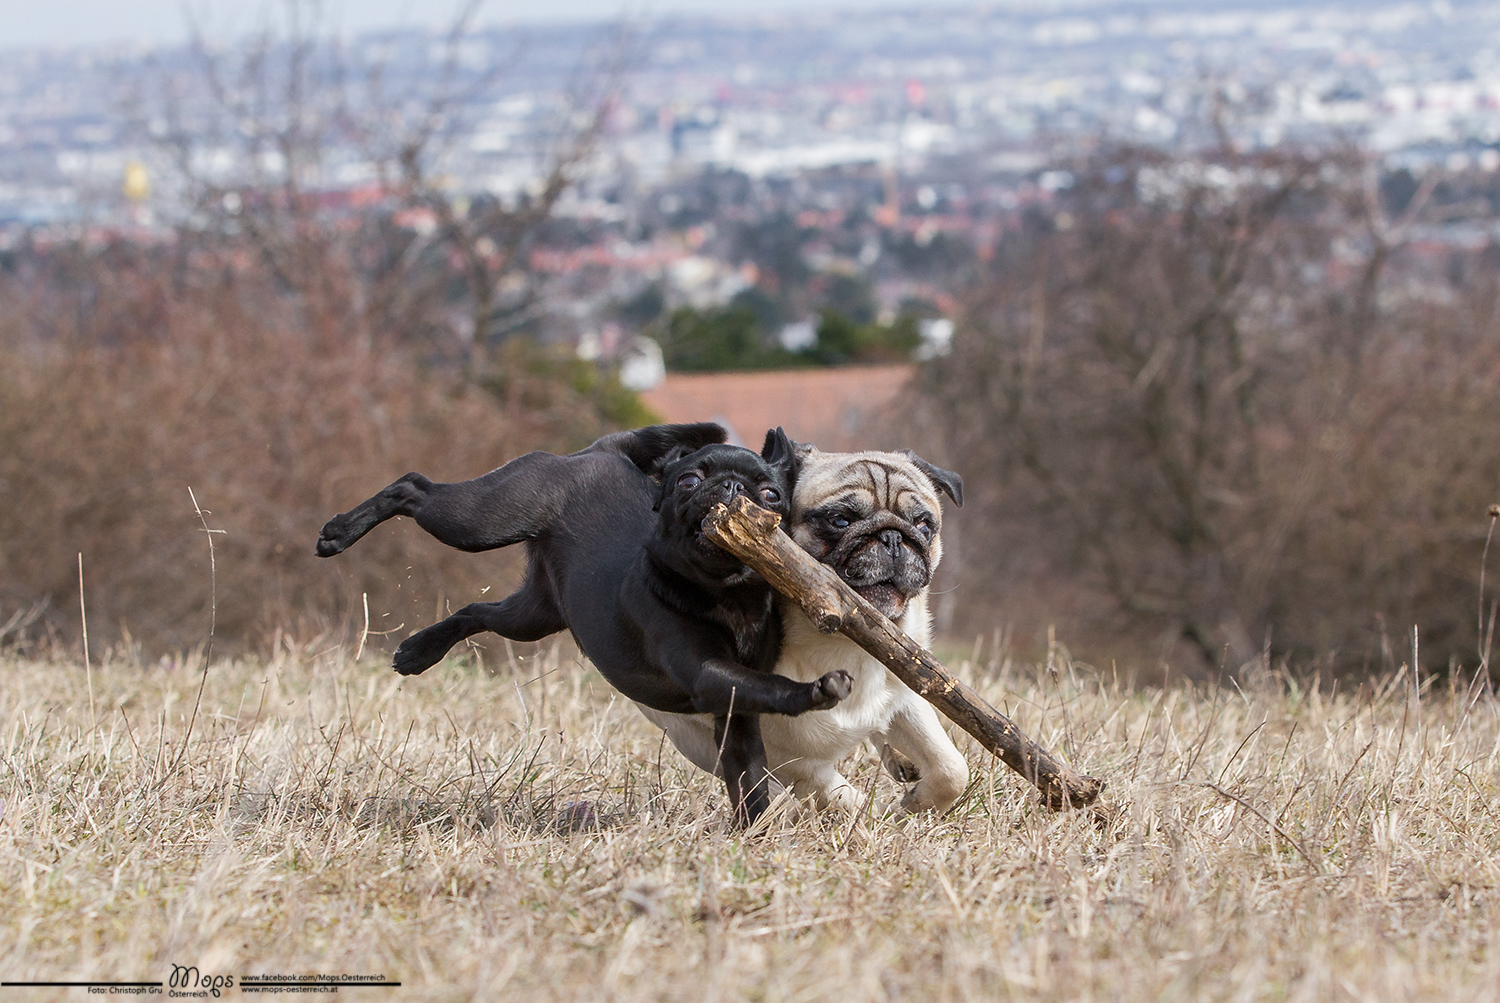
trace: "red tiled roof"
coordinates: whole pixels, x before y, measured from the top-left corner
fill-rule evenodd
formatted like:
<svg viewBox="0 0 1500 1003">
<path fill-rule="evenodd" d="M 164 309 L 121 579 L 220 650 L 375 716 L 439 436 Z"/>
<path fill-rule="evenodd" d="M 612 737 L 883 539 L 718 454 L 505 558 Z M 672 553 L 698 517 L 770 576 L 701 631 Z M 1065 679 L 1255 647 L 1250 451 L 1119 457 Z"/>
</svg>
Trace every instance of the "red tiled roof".
<svg viewBox="0 0 1500 1003">
<path fill-rule="evenodd" d="M 781 425 L 793 440 L 813 442 L 824 450 L 871 448 L 877 417 L 894 403 L 913 371 L 913 366 L 903 365 L 703 374 L 669 373 L 659 385 L 641 395 L 643 402 L 665 422 L 717 421 L 730 429 L 731 441 L 758 448 L 767 429 Z"/>
</svg>

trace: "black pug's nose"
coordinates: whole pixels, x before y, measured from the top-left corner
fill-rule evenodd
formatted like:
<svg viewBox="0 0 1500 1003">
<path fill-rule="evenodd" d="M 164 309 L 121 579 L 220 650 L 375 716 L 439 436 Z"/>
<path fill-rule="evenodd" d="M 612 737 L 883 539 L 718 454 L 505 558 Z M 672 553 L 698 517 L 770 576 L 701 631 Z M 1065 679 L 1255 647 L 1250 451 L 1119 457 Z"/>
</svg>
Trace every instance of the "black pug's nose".
<svg viewBox="0 0 1500 1003">
<path fill-rule="evenodd" d="M 715 493 L 718 499 L 726 505 L 739 495 L 747 493 L 746 487 L 742 483 L 730 477 L 716 485 Z"/>
</svg>

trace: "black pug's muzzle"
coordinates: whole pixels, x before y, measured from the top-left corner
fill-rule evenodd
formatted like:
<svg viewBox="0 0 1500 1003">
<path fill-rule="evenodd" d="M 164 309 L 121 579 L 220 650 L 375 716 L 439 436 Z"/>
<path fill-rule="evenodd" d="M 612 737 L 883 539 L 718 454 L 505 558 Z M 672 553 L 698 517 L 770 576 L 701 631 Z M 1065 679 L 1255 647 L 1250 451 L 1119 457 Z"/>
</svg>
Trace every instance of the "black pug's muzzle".
<svg viewBox="0 0 1500 1003">
<path fill-rule="evenodd" d="M 839 544 L 821 559 L 833 567 L 845 582 L 889 619 L 895 620 L 904 614 L 907 603 L 930 583 L 932 573 L 930 546 L 917 526 L 886 510 L 849 527 Z"/>
<path fill-rule="evenodd" d="M 735 471 L 711 476 L 693 491 L 683 508 L 682 522 L 692 528 L 694 545 L 707 554 L 716 555 L 727 562 L 740 563 L 738 558 L 721 549 L 703 534 L 702 525 L 704 519 L 719 503 L 728 506 L 737 496 L 746 495 L 761 508 L 768 507 L 757 495 L 755 484 L 748 483 L 748 479 Z"/>
<path fill-rule="evenodd" d="M 662 485 L 655 508 L 659 513 L 658 530 L 648 546 L 655 559 L 690 579 L 714 588 L 736 584 L 754 574 L 736 557 L 709 541 L 702 531 L 703 518 L 719 504 L 727 505 L 742 495 L 785 519 L 790 512 L 789 485 L 793 451 L 783 432 L 770 432 L 761 455 L 742 447 L 715 444 L 667 460 L 658 473 Z"/>
</svg>

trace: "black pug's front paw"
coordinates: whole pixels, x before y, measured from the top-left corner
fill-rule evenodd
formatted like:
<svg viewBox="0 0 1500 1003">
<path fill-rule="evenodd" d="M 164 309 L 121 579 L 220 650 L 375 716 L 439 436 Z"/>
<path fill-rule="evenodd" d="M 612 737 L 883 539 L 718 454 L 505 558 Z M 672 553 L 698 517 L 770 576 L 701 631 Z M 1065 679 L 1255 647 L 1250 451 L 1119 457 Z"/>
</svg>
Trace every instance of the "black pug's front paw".
<svg viewBox="0 0 1500 1003">
<path fill-rule="evenodd" d="M 443 625 L 439 624 L 420 631 L 404 640 L 398 647 L 393 659 L 393 667 L 397 673 L 408 676 L 422 673 L 444 657 L 454 642 L 443 636 L 443 632 L 437 629 Z"/>
<path fill-rule="evenodd" d="M 818 710 L 831 708 L 849 695 L 853 686 L 852 676 L 844 670 L 836 670 L 826 674 L 811 684 L 812 689 L 810 709 Z"/>
<path fill-rule="evenodd" d="M 320 557 L 327 558 L 343 552 L 357 537 L 351 538 L 349 517 L 345 513 L 333 517 L 323 526 L 316 544 L 316 554 Z"/>
</svg>

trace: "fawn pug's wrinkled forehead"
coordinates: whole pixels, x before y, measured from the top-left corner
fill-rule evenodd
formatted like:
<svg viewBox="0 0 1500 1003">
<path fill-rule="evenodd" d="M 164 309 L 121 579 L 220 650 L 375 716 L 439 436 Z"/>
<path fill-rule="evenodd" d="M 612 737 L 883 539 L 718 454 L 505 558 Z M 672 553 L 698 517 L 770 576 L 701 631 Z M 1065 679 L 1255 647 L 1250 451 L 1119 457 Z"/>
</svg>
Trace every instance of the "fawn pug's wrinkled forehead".
<svg viewBox="0 0 1500 1003">
<path fill-rule="evenodd" d="M 935 466 L 908 452 L 825 453 L 799 443 L 793 517 L 788 532 L 797 543 L 822 562 L 834 568 L 852 588 L 892 620 L 901 616 L 908 602 L 928 586 L 941 556 L 941 491 L 958 503 L 962 503 L 962 482 L 957 474 Z"/>
</svg>

